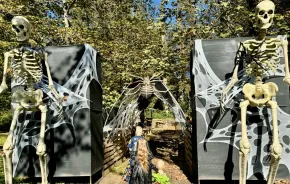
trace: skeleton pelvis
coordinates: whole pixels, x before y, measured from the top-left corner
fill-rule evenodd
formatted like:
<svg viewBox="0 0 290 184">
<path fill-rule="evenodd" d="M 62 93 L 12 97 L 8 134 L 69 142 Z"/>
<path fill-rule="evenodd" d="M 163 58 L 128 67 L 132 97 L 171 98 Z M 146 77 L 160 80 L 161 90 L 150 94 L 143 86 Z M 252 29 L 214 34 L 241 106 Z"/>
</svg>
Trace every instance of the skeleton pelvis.
<svg viewBox="0 0 290 184">
<path fill-rule="evenodd" d="M 250 101 L 250 105 L 253 106 L 261 106 L 266 105 L 266 103 L 274 97 L 275 97 L 277 92 L 278 92 L 278 87 L 275 83 L 271 82 L 269 82 L 264 84 L 262 83 L 256 84 L 252 84 L 248 83 L 244 85 L 243 90 L 243 91 L 245 98 L 246 99 Z"/>
<path fill-rule="evenodd" d="M 32 110 L 38 108 L 38 106 L 42 104 L 43 92 L 40 89 L 30 92 L 23 90 L 16 91 L 12 96 L 12 100 L 16 103 L 18 103 L 27 110 Z"/>
</svg>

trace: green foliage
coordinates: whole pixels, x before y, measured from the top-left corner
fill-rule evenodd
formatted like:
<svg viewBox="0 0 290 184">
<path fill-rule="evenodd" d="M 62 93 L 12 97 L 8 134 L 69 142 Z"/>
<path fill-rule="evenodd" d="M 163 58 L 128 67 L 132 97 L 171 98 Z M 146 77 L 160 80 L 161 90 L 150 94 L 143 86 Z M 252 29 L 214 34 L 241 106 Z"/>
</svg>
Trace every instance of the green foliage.
<svg viewBox="0 0 290 184">
<path fill-rule="evenodd" d="M 152 112 L 152 118 L 155 119 L 163 119 L 170 118 L 174 118 L 174 117 L 173 113 L 169 110 L 167 112 L 164 110 L 157 110 L 147 109 L 146 112 L 146 116 L 147 118 L 151 118 L 151 110 Z"/>
<path fill-rule="evenodd" d="M 121 2 L 114 0 L 88 0 L 84 1 L 68 0 L 40 0 L 34 1 L 20 0 L 18 1 L 1 1 L 0 8 L 1 13 L 0 20 L 0 53 L 6 52 L 17 45 L 14 34 L 11 30 L 10 20 L 15 15 L 23 15 L 30 20 L 32 29 L 31 40 L 35 45 L 62 45 L 87 43 L 98 49 L 103 59 L 102 64 L 103 102 L 105 110 L 109 110 L 120 95 L 126 83 L 132 82 L 132 78 L 129 74 L 139 75 L 141 77 L 148 76 L 163 71 L 168 83 L 169 88 L 186 113 L 190 113 L 189 99 L 190 89 L 189 69 L 190 53 L 195 39 L 224 38 L 242 36 L 254 36 L 257 32 L 255 25 L 254 10 L 258 0 L 251 1 L 237 0 L 232 0 L 231 3 L 224 1 L 202 0 L 161 0 L 161 5 L 155 8 L 151 0 L 125 0 Z M 284 34 L 289 31 L 290 21 L 290 4 L 283 0 L 274 0 L 277 10 L 273 26 L 269 29 L 269 34 Z M 11 95 L 8 91 L 0 95 L 0 130 L 4 130 L 2 125 L 10 122 L 6 119 L 11 117 L 10 102 Z M 0 68 L 3 68 L 3 53 L 0 57 Z M 2 77 L 2 70 L 0 70 L 0 77 Z"/>
<path fill-rule="evenodd" d="M 5 183 L 4 170 L 3 166 L 2 162 L 3 164 L 3 159 L 1 155 L 0 160 L 0 164 L 1 162 L 0 167 L 0 183 Z"/>
<path fill-rule="evenodd" d="M 153 183 L 157 182 L 159 184 L 170 184 L 170 181 L 167 175 L 163 174 L 165 175 L 162 175 L 158 173 L 153 173 L 152 176 L 153 177 L 152 180 Z"/>
</svg>

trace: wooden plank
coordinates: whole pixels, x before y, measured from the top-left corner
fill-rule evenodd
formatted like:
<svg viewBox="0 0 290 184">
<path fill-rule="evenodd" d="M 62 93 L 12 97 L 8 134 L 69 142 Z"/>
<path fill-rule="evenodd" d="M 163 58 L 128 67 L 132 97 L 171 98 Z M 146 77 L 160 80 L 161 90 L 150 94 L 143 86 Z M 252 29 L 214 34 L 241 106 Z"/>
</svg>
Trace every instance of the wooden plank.
<svg viewBox="0 0 290 184">
<path fill-rule="evenodd" d="M 186 138 L 190 138 L 191 140 L 191 132 L 187 131 L 188 130 L 183 131 L 186 132 L 184 134 Z"/>
<path fill-rule="evenodd" d="M 105 175 L 109 173 L 111 167 L 119 165 L 121 163 L 126 160 L 124 156 L 127 150 L 127 144 L 128 144 L 131 137 L 131 135 L 129 132 L 131 132 L 131 130 L 127 129 L 128 133 L 124 137 L 120 136 L 122 135 L 121 132 L 122 129 L 116 129 L 117 133 L 117 136 L 112 139 L 113 140 L 107 141 L 107 139 L 104 140 L 104 159 L 103 174 Z"/>
<path fill-rule="evenodd" d="M 185 158 L 187 162 L 188 163 L 192 163 L 192 155 L 191 157 L 188 153 L 187 155 L 186 153 Z"/>
<path fill-rule="evenodd" d="M 184 139 L 185 144 L 190 145 L 191 147 L 192 143 L 191 139 Z"/>
<path fill-rule="evenodd" d="M 120 160 L 122 160 L 122 156 L 117 156 L 119 157 L 116 157 L 112 160 L 111 161 L 104 165 L 104 169 L 106 169 L 110 167 L 115 163 Z"/>
<path fill-rule="evenodd" d="M 105 162 L 103 163 L 105 163 L 104 168 L 107 164 L 107 166 L 113 165 L 111 164 L 113 163 L 117 160 L 119 160 L 123 158 L 123 156 L 121 155 L 114 155 L 114 157 L 110 157 L 109 160 L 108 160 Z"/>
<path fill-rule="evenodd" d="M 192 150 L 191 152 L 190 148 L 187 147 L 185 151 L 185 154 L 192 155 Z"/>
<path fill-rule="evenodd" d="M 192 147 L 192 143 L 191 140 L 185 139 L 184 140 L 184 146 L 187 147 Z"/>
<path fill-rule="evenodd" d="M 107 157 L 108 157 L 114 153 L 116 152 L 120 153 L 119 152 L 125 153 L 125 151 L 119 147 L 113 147 L 115 148 L 110 151 L 105 153 L 104 156 Z"/>
<path fill-rule="evenodd" d="M 118 146 L 112 146 L 104 149 L 104 154 L 108 154 L 107 153 L 112 151 L 113 150 L 117 149 L 118 150 L 124 150 L 124 147 L 120 146 L 116 145 Z"/>
<path fill-rule="evenodd" d="M 110 152 L 110 154 L 106 154 L 104 157 L 104 163 L 106 163 L 110 160 L 116 156 L 124 156 L 124 152 L 121 150 L 117 150 L 113 152 Z"/>
<path fill-rule="evenodd" d="M 103 173 L 105 173 L 106 176 L 109 172 L 110 174 L 110 169 L 113 167 L 115 167 L 123 163 L 125 160 L 120 160 L 116 162 L 112 165 L 106 169 L 105 169 Z"/>
</svg>

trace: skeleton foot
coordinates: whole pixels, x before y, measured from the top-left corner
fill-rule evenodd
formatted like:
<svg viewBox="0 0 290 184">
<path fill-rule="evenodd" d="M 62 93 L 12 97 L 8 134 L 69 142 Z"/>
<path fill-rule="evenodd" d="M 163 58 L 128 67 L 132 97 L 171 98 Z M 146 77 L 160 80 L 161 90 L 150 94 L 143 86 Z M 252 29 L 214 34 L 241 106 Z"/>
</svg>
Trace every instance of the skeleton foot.
<svg viewBox="0 0 290 184">
<path fill-rule="evenodd" d="M 12 138 L 8 138 L 4 144 L 3 147 L 3 153 L 4 151 L 3 160 L 4 166 L 5 180 L 5 184 L 12 184 L 12 159 L 13 147 L 13 143 Z"/>
<path fill-rule="evenodd" d="M 46 146 L 44 142 L 40 141 L 37 147 L 37 155 L 39 156 L 41 172 L 42 182 L 42 184 L 47 184 L 47 161 Z"/>
</svg>

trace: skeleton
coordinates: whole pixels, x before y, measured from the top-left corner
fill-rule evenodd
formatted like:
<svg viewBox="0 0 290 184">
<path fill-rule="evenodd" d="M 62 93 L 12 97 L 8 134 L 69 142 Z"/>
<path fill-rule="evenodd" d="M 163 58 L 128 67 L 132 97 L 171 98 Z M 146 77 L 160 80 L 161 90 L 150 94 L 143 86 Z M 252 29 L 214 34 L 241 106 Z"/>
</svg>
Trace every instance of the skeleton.
<svg viewBox="0 0 290 184">
<path fill-rule="evenodd" d="M 223 110 L 224 105 L 224 101 L 228 92 L 235 84 L 238 80 L 239 53 L 248 53 L 250 61 L 245 63 L 246 74 L 254 76 L 255 80 L 254 84 L 248 83 L 244 85 L 242 90 L 244 94 L 244 101 L 240 103 L 241 115 L 242 136 L 240 142 L 239 160 L 240 184 L 246 184 L 247 162 L 250 146 L 247 135 L 246 118 L 246 112 L 248 106 L 256 107 L 269 106 L 271 109 L 273 120 L 272 119 L 273 127 L 273 137 L 270 149 L 271 159 L 271 163 L 266 184 L 271 184 L 274 182 L 282 152 L 282 146 L 280 145 L 278 133 L 277 112 L 277 102 L 273 100 L 273 99 L 278 91 L 278 86 L 272 82 L 263 83 L 263 75 L 270 69 L 275 71 L 279 62 L 278 47 L 282 46 L 285 60 L 285 76 L 283 80 L 290 86 L 290 77 L 289 73 L 287 49 L 288 42 L 284 40 L 282 41 L 276 38 L 267 38 L 266 36 L 267 30 L 273 22 L 275 6 L 273 2 L 269 0 L 264 0 L 257 5 L 256 10 L 256 15 L 257 25 L 259 29 L 259 36 L 255 39 L 248 40 L 240 44 L 240 45 L 236 60 L 236 65 L 234 69 L 233 75 L 227 87 L 222 91 L 221 104 Z"/>
<path fill-rule="evenodd" d="M 171 109 L 175 117 L 175 121 L 180 123 L 184 129 L 185 117 L 184 113 L 179 105 L 173 96 L 168 89 L 164 84 L 162 80 L 156 79 L 162 74 L 154 74 L 151 78 L 147 76 L 143 78 L 138 76 L 130 75 L 138 79 L 138 80 L 130 84 L 126 87 L 121 95 L 121 97 L 124 92 L 124 98 L 121 102 L 116 116 L 109 122 L 107 117 L 105 124 L 108 126 L 104 127 L 112 130 L 110 137 L 113 137 L 116 133 L 118 129 L 124 130 L 132 127 L 132 122 L 136 122 L 137 119 L 141 119 L 142 113 L 148 106 L 151 102 L 154 95 Z M 122 131 L 122 136 L 125 137 L 125 131 Z M 116 103 L 119 101 L 117 99 Z"/>
<path fill-rule="evenodd" d="M 8 63 L 10 57 L 12 60 L 12 64 L 13 76 L 15 80 L 21 81 L 27 86 L 26 90 L 17 90 L 12 96 L 12 100 L 17 104 L 15 108 L 11 125 L 7 139 L 3 146 L 4 160 L 5 184 L 12 184 L 12 153 L 14 148 L 13 141 L 13 133 L 15 129 L 18 116 L 22 110 L 27 111 L 34 111 L 41 110 L 41 122 L 40 135 L 37 150 L 37 155 L 39 156 L 41 172 L 42 182 L 43 184 L 47 184 L 47 176 L 46 145 L 44 141 L 46 121 L 46 116 L 47 108 L 43 101 L 43 92 L 39 89 L 34 89 L 34 84 L 38 83 L 41 81 L 43 73 L 41 62 L 44 54 L 44 59 L 49 81 L 49 88 L 59 101 L 60 114 L 62 110 L 61 106 L 62 100 L 57 92 L 54 88 L 47 60 L 48 56 L 47 53 L 43 53 L 35 50 L 29 47 L 28 41 L 30 33 L 30 28 L 29 21 L 25 18 L 21 16 L 17 16 L 12 19 L 12 29 L 16 34 L 17 41 L 20 41 L 20 47 L 9 51 L 4 54 L 4 66 L 3 79 L 0 88 L 0 94 L 7 89 L 6 79 Z"/>
<path fill-rule="evenodd" d="M 141 95 L 142 96 L 147 99 L 148 99 L 153 95 L 155 90 L 156 90 L 154 86 L 155 82 L 156 82 L 160 81 L 153 78 L 160 76 L 160 74 L 156 74 L 158 75 L 153 75 L 150 79 L 148 76 L 143 78 L 137 76 L 133 76 L 135 77 L 141 79 L 136 81 L 131 84 L 138 83 L 138 85 L 142 84 L 141 85 L 140 91 Z"/>
</svg>

